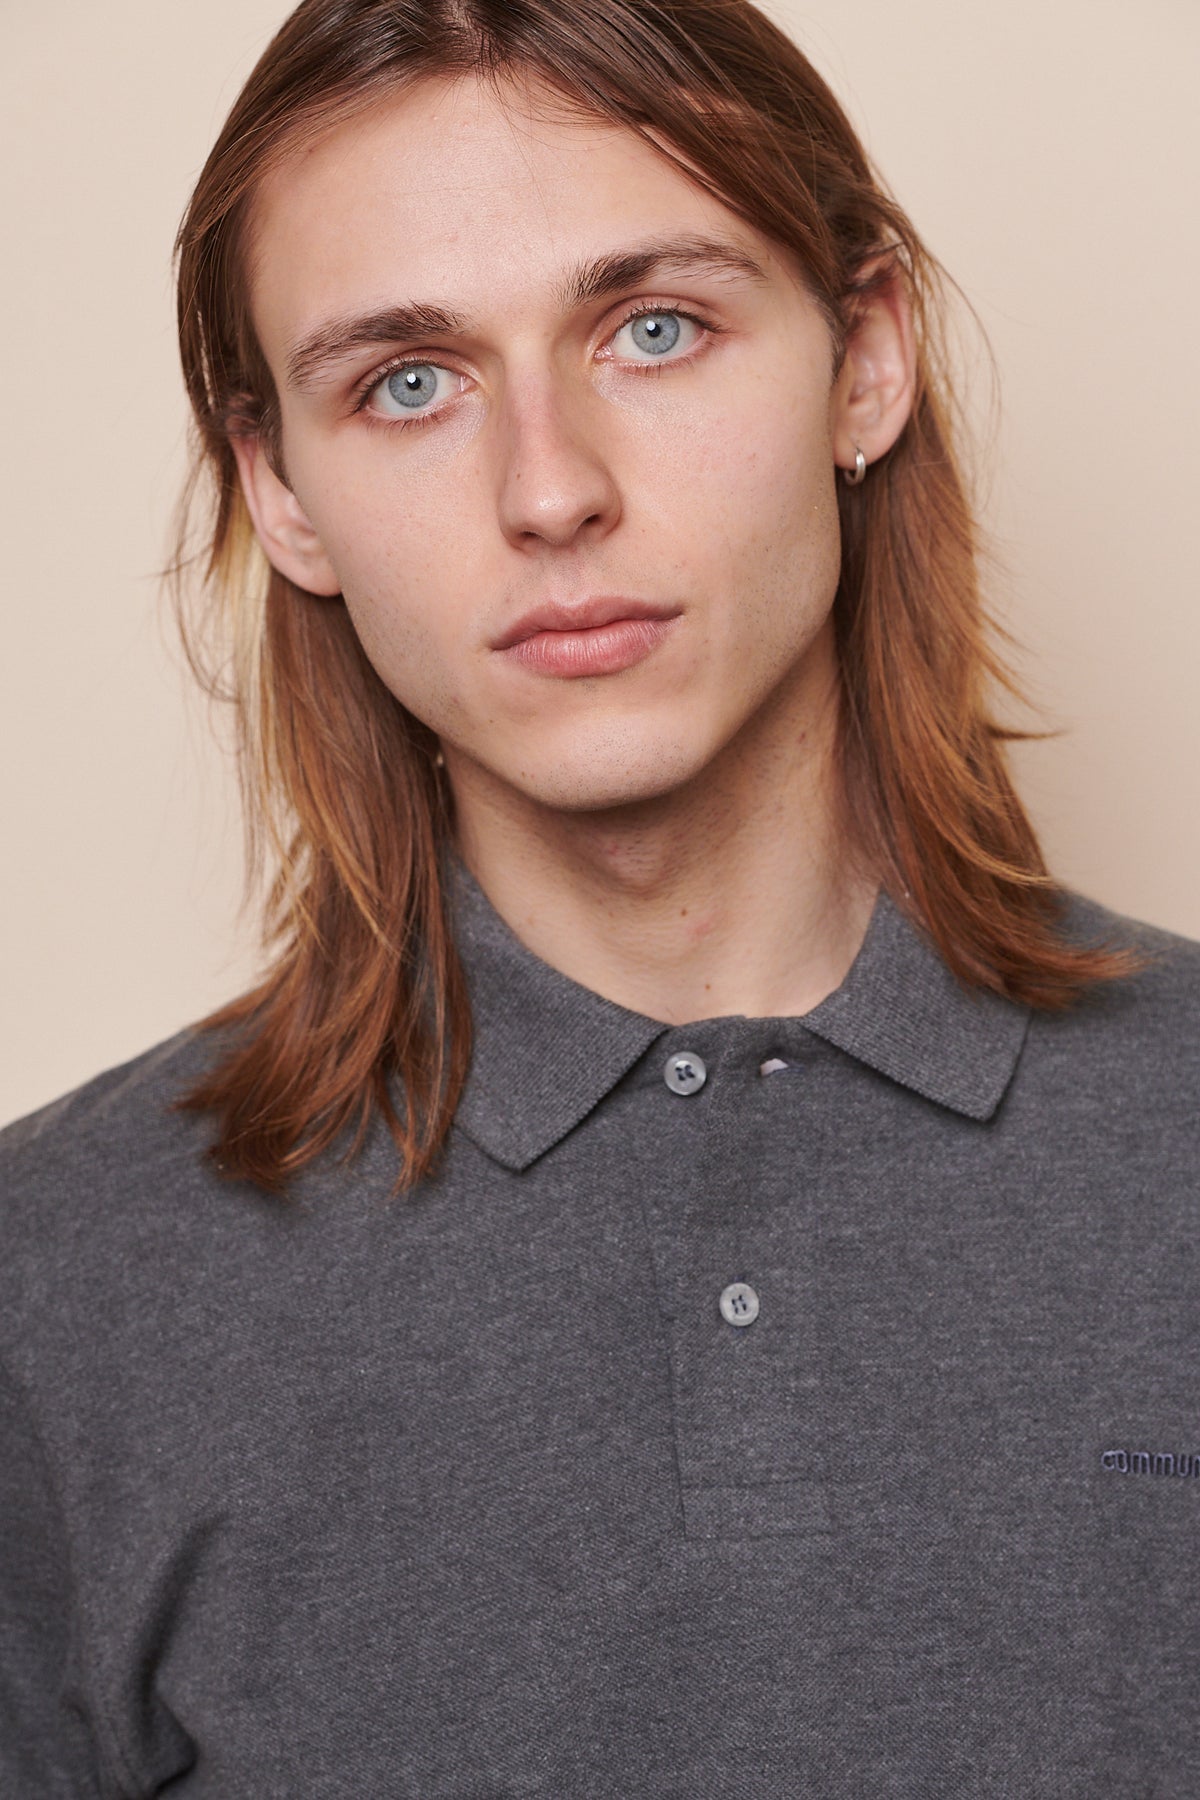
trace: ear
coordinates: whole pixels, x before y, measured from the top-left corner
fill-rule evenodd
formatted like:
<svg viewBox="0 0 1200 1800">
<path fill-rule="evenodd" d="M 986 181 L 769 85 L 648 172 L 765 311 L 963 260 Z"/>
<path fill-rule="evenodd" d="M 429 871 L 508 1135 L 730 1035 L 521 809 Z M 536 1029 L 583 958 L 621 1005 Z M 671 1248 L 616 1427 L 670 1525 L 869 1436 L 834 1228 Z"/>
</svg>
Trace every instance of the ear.
<svg viewBox="0 0 1200 1800">
<path fill-rule="evenodd" d="M 911 309 L 903 278 L 897 273 L 864 298 L 847 342 L 844 359 L 833 389 L 832 415 L 834 462 L 841 468 L 852 471 L 856 463 L 856 449 L 861 449 L 868 465 L 882 457 L 897 441 L 911 413 L 915 391 L 916 358 Z"/>
<path fill-rule="evenodd" d="M 340 583 L 314 529 L 293 492 L 270 465 L 261 437 L 239 434 L 231 439 L 244 496 L 259 542 L 273 566 L 300 589 L 319 596 L 334 597 L 341 593 Z"/>
</svg>

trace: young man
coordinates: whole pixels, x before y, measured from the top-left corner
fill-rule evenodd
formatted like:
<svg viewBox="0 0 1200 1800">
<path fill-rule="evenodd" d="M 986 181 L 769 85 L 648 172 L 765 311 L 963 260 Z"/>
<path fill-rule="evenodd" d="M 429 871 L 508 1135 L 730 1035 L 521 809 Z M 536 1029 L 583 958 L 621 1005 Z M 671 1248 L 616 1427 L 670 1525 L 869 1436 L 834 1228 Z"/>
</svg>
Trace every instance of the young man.
<svg viewBox="0 0 1200 1800">
<path fill-rule="evenodd" d="M 1200 1494 L 1192 1276 L 1198 979 L 1195 949 L 1063 900 L 1046 878 L 985 708 L 986 653 L 965 508 L 931 361 L 930 262 L 801 55 L 744 4 L 423 5 L 307 0 L 251 77 L 201 179 L 180 239 L 181 345 L 215 500 L 212 574 L 234 614 L 248 767 L 279 847 L 275 961 L 260 987 L 213 1020 L 4 1135 L 3 1772 L 16 1794 L 544 1796 L 1188 1793 L 1197 1746 L 1192 1537 Z M 251 527 L 271 571 L 257 582 L 246 554 Z"/>
</svg>

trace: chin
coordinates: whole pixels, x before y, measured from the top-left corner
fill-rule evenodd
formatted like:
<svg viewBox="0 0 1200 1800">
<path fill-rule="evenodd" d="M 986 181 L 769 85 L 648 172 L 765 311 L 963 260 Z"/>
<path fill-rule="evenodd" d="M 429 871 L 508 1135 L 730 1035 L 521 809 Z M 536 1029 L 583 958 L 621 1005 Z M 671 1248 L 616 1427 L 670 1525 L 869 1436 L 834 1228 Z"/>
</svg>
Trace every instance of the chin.
<svg viewBox="0 0 1200 1800">
<path fill-rule="evenodd" d="M 594 755 L 550 757 L 535 765 L 533 775 L 519 779 L 517 785 L 535 802 L 565 812 L 593 812 L 652 802 L 673 793 L 702 771 L 702 761 L 683 755 L 677 746 L 673 755 L 640 749 L 636 756 L 625 755 L 607 758 Z"/>
</svg>

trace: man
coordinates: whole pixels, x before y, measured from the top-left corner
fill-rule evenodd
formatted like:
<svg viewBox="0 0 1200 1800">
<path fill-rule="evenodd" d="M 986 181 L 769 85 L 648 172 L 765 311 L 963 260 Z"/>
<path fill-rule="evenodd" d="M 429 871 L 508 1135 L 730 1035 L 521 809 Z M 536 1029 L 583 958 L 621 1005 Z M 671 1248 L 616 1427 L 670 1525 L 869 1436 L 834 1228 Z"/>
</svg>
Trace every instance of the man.
<svg viewBox="0 0 1200 1800">
<path fill-rule="evenodd" d="M 239 618 L 247 752 L 280 842 L 276 960 L 261 987 L 210 1022 L 5 1134 L 5 1772 L 17 1792 L 488 1795 L 1187 1793 L 1196 1746 L 1191 1537 L 1200 1488 L 1191 1292 L 1196 952 L 1061 899 L 1046 877 L 991 726 L 970 527 L 929 354 L 928 259 L 800 54 L 745 5 L 422 6 L 307 0 L 268 50 L 209 159 L 180 238 L 181 346 L 205 456 L 217 482 L 212 566 Z M 234 578 L 250 524 L 272 571 L 262 586 Z"/>
</svg>

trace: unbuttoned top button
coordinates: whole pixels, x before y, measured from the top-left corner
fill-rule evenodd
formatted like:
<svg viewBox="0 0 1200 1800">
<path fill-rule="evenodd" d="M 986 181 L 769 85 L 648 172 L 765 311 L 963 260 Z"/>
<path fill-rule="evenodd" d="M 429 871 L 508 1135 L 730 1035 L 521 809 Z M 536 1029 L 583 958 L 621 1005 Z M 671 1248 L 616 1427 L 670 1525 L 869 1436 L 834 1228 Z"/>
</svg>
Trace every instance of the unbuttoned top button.
<svg viewBox="0 0 1200 1800">
<path fill-rule="evenodd" d="M 699 1056 L 693 1053 L 681 1052 L 670 1057 L 665 1065 L 664 1080 L 670 1091 L 680 1095 L 690 1095 L 699 1091 L 704 1085 L 707 1073 L 705 1064 Z"/>
<path fill-rule="evenodd" d="M 754 1322 L 759 1312 L 759 1298 L 753 1287 L 743 1282 L 735 1282 L 724 1289 L 720 1296 L 719 1305 L 722 1316 L 730 1325 L 745 1326 Z"/>
</svg>

